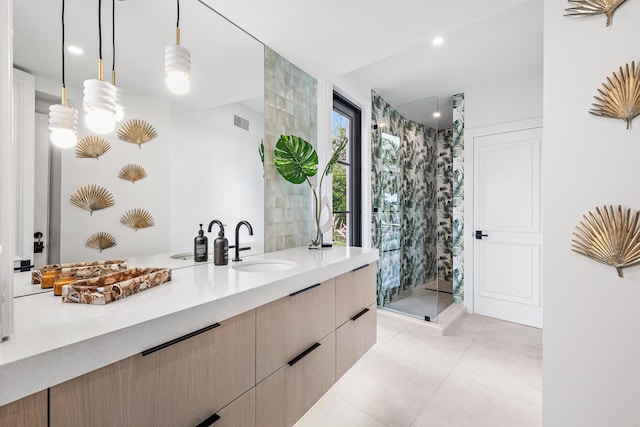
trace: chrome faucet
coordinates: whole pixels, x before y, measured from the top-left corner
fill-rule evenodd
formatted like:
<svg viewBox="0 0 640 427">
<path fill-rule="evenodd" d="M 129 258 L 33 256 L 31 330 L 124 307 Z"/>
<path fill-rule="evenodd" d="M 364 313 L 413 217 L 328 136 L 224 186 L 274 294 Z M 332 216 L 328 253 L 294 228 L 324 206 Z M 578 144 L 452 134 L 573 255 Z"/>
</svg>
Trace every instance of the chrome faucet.
<svg viewBox="0 0 640 427">
<path fill-rule="evenodd" d="M 246 225 L 248 229 L 249 233 L 249 235 L 253 235 L 253 230 L 251 225 L 248 221 L 244 220 L 242 220 L 236 225 L 235 232 L 235 256 L 232 261 L 237 262 L 241 261 L 243 260 L 239 258 L 239 251 L 245 249 L 249 249 L 247 248 L 240 249 L 239 236 L 239 231 L 242 225 Z"/>
</svg>

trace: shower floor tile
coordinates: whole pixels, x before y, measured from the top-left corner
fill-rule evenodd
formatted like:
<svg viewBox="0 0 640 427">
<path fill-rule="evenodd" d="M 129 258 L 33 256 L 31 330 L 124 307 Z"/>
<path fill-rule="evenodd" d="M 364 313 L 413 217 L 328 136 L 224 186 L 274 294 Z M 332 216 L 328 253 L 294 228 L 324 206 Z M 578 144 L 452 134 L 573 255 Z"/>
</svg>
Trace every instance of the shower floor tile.
<svg viewBox="0 0 640 427">
<path fill-rule="evenodd" d="M 340 379 L 318 403 L 299 420 L 295 427 L 367 427 L 490 426 L 494 427 L 537 426 L 541 425 L 541 341 L 542 331 L 480 316 L 467 314 L 457 322 L 455 328 L 449 336 L 443 336 L 412 318 L 400 316 L 378 309 L 379 341 L 352 369 Z"/>
<path fill-rule="evenodd" d="M 398 299 L 385 305 L 384 308 L 414 316 L 423 319 L 426 315 L 433 319 L 446 308 L 452 304 L 454 296 L 450 293 L 438 292 L 422 287 L 418 287 L 413 290 L 411 295 Z"/>
</svg>

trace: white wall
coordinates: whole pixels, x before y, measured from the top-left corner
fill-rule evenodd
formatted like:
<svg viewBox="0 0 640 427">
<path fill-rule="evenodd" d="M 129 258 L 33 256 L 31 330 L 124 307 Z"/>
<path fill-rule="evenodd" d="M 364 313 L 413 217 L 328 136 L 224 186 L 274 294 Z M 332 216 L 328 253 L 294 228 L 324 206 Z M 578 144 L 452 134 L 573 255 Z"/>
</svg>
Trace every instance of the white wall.
<svg viewBox="0 0 640 427">
<path fill-rule="evenodd" d="M 207 110 L 172 117 L 171 130 L 171 217 L 171 253 L 193 252 L 193 239 L 197 234 L 198 224 L 202 223 L 206 232 L 209 221 L 219 219 L 226 225 L 225 230 L 229 245 L 233 245 L 235 226 L 241 220 L 249 221 L 255 234 L 251 237 L 244 226 L 240 232 L 242 246 L 251 246 L 251 251 L 243 252 L 241 256 L 263 252 L 264 220 L 264 188 L 263 169 L 258 152 L 259 145 L 264 136 L 264 119 L 262 114 L 239 103 Z M 234 125 L 234 114 L 250 121 L 249 132 Z M 217 237 L 218 229 L 216 225 L 208 236 L 211 254 L 213 241 Z"/>
<path fill-rule="evenodd" d="M 628 131 L 623 121 L 595 117 L 587 114 L 594 97 L 605 78 L 623 64 L 638 59 L 637 41 L 640 37 L 640 2 L 626 2 L 614 16 L 612 28 L 605 28 L 605 18 L 601 16 L 582 20 L 563 18 L 566 2 L 545 0 L 544 86 L 544 139 L 543 162 L 544 196 L 543 220 L 544 268 L 543 401 L 543 425 L 548 426 L 640 426 L 640 411 L 638 385 L 640 378 L 640 309 L 640 266 L 626 268 L 623 278 L 618 278 L 614 268 L 597 263 L 570 251 L 572 232 L 584 214 L 598 206 L 621 204 L 634 210 L 640 209 L 640 193 L 638 189 L 638 160 L 640 156 L 640 119 L 636 119 Z"/>
<path fill-rule="evenodd" d="M 169 186 L 169 156 L 170 134 L 168 100 L 160 98 L 127 96 L 125 100 L 125 117 L 112 134 L 105 136 L 112 148 L 98 160 L 76 157 L 74 149 L 64 150 L 62 154 L 61 200 L 61 262 L 70 262 L 124 258 L 167 252 L 169 248 L 169 205 L 170 201 Z M 104 187 L 114 195 L 115 206 L 93 212 L 93 214 L 70 203 L 69 198 L 76 189 L 87 184 L 96 184 Z M 140 146 L 117 139 L 117 131 L 124 122 L 133 118 L 144 119 L 154 127 L 159 136 Z M 127 210 L 142 207 L 154 217 L 155 226 L 136 231 L 120 223 L 121 217 Z M 95 232 L 109 232 L 117 239 L 117 246 L 100 252 L 85 246 L 87 239 Z M 119 170 L 128 163 L 137 163 L 144 167 L 148 176 L 134 184 L 118 177 Z M 91 134 L 85 127 L 80 112 L 78 138 Z M 76 103 L 75 108 L 83 108 Z"/>
<path fill-rule="evenodd" d="M 474 129 L 495 125 L 542 117 L 543 80 L 541 72 L 534 72 L 530 74 L 514 76 L 510 79 L 495 84 L 472 88 L 464 89 L 465 101 L 465 130 Z"/>
</svg>

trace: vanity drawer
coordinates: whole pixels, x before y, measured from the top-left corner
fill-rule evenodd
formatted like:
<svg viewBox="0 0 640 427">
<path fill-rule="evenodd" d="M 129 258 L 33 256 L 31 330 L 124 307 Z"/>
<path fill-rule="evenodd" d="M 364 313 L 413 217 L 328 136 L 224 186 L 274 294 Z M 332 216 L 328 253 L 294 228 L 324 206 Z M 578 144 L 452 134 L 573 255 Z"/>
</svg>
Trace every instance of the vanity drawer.
<svg viewBox="0 0 640 427">
<path fill-rule="evenodd" d="M 336 381 L 352 367 L 354 363 L 358 360 L 375 344 L 377 337 L 377 305 L 374 303 L 346 322 L 336 330 Z"/>
<path fill-rule="evenodd" d="M 297 355 L 335 330 L 335 279 L 331 279 L 260 307 L 256 309 L 256 382 L 259 382 L 280 368 Z"/>
<path fill-rule="evenodd" d="M 335 382 L 335 332 L 334 332 L 308 348 L 306 354 L 292 360 L 256 386 L 256 425 L 262 427 L 290 427 L 323 396 Z"/>
<path fill-rule="evenodd" d="M 42 391 L 0 407 L 0 426 L 23 427 L 48 427 L 47 408 L 47 390 Z"/>
<path fill-rule="evenodd" d="M 206 420 L 203 420 L 202 425 L 217 427 L 255 427 L 255 411 L 256 405 L 255 392 L 255 388 L 252 389 Z"/>
<path fill-rule="evenodd" d="M 352 271 L 336 277 L 336 317 L 335 326 L 336 328 L 348 321 L 364 309 L 372 304 L 376 303 L 376 262 L 363 266 Z"/>
<path fill-rule="evenodd" d="M 251 311 L 224 321 L 183 340 L 154 348 L 142 353 L 61 384 L 50 389 L 50 427 L 95 426 L 119 425 L 126 426 L 194 426 L 206 419 L 252 388 L 255 383 L 255 311 Z"/>
</svg>

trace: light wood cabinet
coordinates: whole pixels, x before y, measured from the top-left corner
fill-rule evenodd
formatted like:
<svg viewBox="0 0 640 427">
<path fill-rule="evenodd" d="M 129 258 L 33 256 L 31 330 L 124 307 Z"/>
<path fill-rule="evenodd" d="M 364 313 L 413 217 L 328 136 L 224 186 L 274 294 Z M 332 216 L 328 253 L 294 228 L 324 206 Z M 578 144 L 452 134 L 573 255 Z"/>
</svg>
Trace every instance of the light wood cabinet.
<svg viewBox="0 0 640 427">
<path fill-rule="evenodd" d="M 335 278 L 309 287 L 256 309 L 256 381 L 260 382 L 313 344 L 317 342 L 335 330 Z"/>
<path fill-rule="evenodd" d="M 346 322 L 336 330 L 336 381 L 341 377 L 375 344 L 377 337 L 377 317 L 376 304 L 373 303 L 358 315 Z"/>
<path fill-rule="evenodd" d="M 301 357 L 292 360 L 256 386 L 256 424 L 261 427 L 290 427 L 335 383 L 335 332 L 332 332 L 300 355 Z"/>
<path fill-rule="evenodd" d="M 50 388 L 50 427 L 95 426 L 194 426 L 213 415 L 255 385 L 255 310 L 245 313 L 195 333 L 92 372 L 54 387 Z"/>
<path fill-rule="evenodd" d="M 0 426 L 23 427 L 48 427 L 47 408 L 47 390 L 42 391 L 34 394 L 8 404 L 0 407 Z"/>
<path fill-rule="evenodd" d="M 252 389 L 234 401 L 217 413 L 217 420 L 211 424 L 215 427 L 256 427 L 255 417 L 256 405 L 256 397 L 255 388 Z"/>
<path fill-rule="evenodd" d="M 335 326 L 336 328 L 348 321 L 370 305 L 376 303 L 376 263 L 374 262 L 339 276 L 336 279 L 336 315 Z"/>
</svg>

